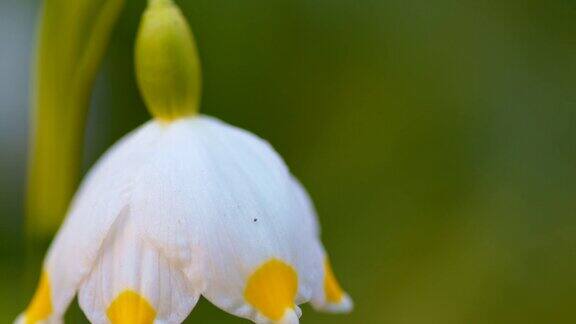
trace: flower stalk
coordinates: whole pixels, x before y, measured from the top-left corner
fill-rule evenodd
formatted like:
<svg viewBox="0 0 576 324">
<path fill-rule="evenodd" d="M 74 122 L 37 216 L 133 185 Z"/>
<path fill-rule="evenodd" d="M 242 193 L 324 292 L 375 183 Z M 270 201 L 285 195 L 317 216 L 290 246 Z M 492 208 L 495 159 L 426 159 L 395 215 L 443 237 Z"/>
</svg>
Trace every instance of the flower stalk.
<svg viewBox="0 0 576 324">
<path fill-rule="evenodd" d="M 114 25 L 124 4 L 124 0 L 45 0 L 42 7 L 34 74 L 33 78 L 32 101 L 31 141 L 26 203 L 27 231 L 32 238 L 43 238 L 50 237 L 60 225 L 79 180 L 86 118 L 95 77 L 108 44 L 110 35 Z"/>
</svg>

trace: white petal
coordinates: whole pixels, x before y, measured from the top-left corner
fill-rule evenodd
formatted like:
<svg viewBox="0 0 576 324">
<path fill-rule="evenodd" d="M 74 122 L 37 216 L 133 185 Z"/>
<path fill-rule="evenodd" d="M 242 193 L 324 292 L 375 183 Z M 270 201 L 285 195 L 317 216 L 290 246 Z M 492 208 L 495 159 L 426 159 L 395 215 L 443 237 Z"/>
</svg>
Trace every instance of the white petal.
<svg viewBox="0 0 576 324">
<path fill-rule="evenodd" d="M 309 225 L 312 229 L 315 235 L 319 238 L 321 234 L 321 230 L 319 221 L 315 207 L 313 202 L 310 196 L 302 184 L 297 178 L 293 177 L 293 184 L 296 196 L 301 206 L 302 210 L 306 217 L 305 218 Z"/>
<path fill-rule="evenodd" d="M 44 266 L 46 272 L 50 280 L 52 307 L 53 311 L 49 320 L 59 320 L 65 311 L 76 292 L 81 281 L 89 272 L 99 252 L 101 246 L 109 230 L 121 212 L 127 206 L 129 190 L 138 166 L 148 154 L 160 136 L 161 130 L 157 124 L 149 123 L 128 135 L 111 149 L 97 164 L 89 174 L 83 183 L 73 202 L 68 215 L 62 227 L 56 237 L 48 253 Z"/>
<path fill-rule="evenodd" d="M 88 319 L 93 323 L 107 323 L 117 316 L 125 315 L 123 323 L 128 323 L 129 317 L 135 314 L 157 323 L 181 323 L 188 315 L 198 300 L 199 295 L 186 279 L 178 265 L 172 264 L 153 246 L 142 237 L 133 223 L 139 221 L 137 215 L 125 214 L 114 229 L 114 233 L 108 237 L 103 248 L 103 253 L 96 265 L 80 289 L 79 302 Z M 130 298 L 138 300 L 138 303 L 128 302 Z"/>
<path fill-rule="evenodd" d="M 315 286 L 312 301 L 313 306 L 318 310 L 334 313 L 346 313 L 351 311 L 353 307 L 352 299 L 340 288 L 332 271 L 329 259 L 320 239 L 320 227 L 318 217 L 313 203 L 308 193 L 301 183 L 294 177 L 293 182 L 296 194 L 308 221 L 314 229 L 316 237 L 314 247 L 319 253 L 312 257 L 321 259 L 320 266 L 317 262 L 314 266 L 318 266 L 322 268 L 322 278 Z M 329 297 L 331 294 L 341 295 L 337 299 L 331 301 Z M 326 287 L 328 279 L 330 288 Z M 329 289 L 333 290 L 328 293 Z"/>
<path fill-rule="evenodd" d="M 279 260 L 296 270 L 298 278 L 297 292 L 294 302 L 299 303 L 310 300 L 313 288 L 308 283 L 317 282 L 321 275 L 321 258 L 311 258 L 307 254 L 314 242 L 313 230 L 302 211 L 294 192 L 292 178 L 282 160 L 266 142 L 248 133 L 211 118 L 200 117 L 173 123 L 166 134 L 170 139 L 153 161 L 147 165 L 135 188 L 132 205 L 135 213 L 143 218 L 138 224 L 155 245 L 168 252 L 171 256 L 188 264 L 195 264 L 189 260 L 197 255 L 201 256 L 201 270 L 189 271 L 189 276 L 204 281 L 206 288 L 204 296 L 219 307 L 236 315 L 256 321 L 263 316 L 244 297 L 248 278 L 261 266 L 271 260 Z M 289 322 L 294 322 L 294 316 L 288 315 Z M 191 249 L 198 253 L 190 253 Z"/>
<path fill-rule="evenodd" d="M 182 169 L 195 169 L 199 172 L 203 172 L 184 157 L 188 155 L 196 155 L 200 145 L 187 145 L 196 142 L 197 138 L 190 134 L 188 125 L 198 123 L 199 118 L 172 122 L 163 135 L 162 145 L 156 151 L 154 156 L 142 169 L 134 184 L 133 192 L 130 203 L 133 213 L 138 216 L 139 231 L 172 262 L 181 264 L 185 274 L 193 285 L 201 290 L 203 286 L 201 263 L 201 257 L 204 251 L 198 249 L 198 239 L 197 228 L 192 223 L 191 218 L 195 216 L 195 211 L 189 208 L 190 202 L 196 200 L 201 193 L 192 191 L 188 180 L 189 174 L 183 173 Z"/>
</svg>

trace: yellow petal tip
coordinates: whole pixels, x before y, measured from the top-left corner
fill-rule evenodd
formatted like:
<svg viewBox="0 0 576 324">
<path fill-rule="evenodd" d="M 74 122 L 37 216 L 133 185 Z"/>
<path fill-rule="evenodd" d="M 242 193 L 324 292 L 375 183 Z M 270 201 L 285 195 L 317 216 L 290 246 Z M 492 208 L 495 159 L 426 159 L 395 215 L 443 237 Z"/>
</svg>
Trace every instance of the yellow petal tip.
<svg viewBox="0 0 576 324">
<path fill-rule="evenodd" d="M 53 309 L 52 306 L 50 282 L 48 274 L 44 271 L 41 276 L 39 284 L 35 294 L 30 304 L 22 317 L 22 323 L 31 324 L 37 323 L 48 318 L 52 313 Z"/>
<path fill-rule="evenodd" d="M 276 259 L 272 259 L 262 265 L 249 277 L 244 294 L 246 301 L 261 313 L 265 317 L 278 323 L 297 323 L 297 317 L 294 313 L 294 302 L 298 287 L 298 277 L 296 272 L 291 266 L 280 260 Z M 296 316 L 296 322 L 294 322 L 294 316 Z"/>
<path fill-rule="evenodd" d="M 341 287 L 336 278 L 333 271 L 330 263 L 328 259 L 326 259 L 324 264 L 325 270 L 324 286 L 325 296 L 326 302 L 323 309 L 330 312 L 339 313 L 346 313 L 351 311 L 353 307 L 353 303 L 351 299 L 344 291 Z"/>
<path fill-rule="evenodd" d="M 112 324 L 152 324 L 156 316 L 156 311 L 144 297 L 133 291 L 127 290 L 118 295 L 108 308 L 107 315 Z"/>
</svg>

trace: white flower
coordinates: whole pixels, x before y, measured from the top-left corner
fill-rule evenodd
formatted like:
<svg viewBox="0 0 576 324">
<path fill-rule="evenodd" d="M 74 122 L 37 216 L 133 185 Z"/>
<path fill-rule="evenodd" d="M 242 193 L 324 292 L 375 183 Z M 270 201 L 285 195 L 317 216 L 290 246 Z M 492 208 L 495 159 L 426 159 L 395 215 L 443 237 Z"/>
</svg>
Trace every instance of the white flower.
<svg viewBox="0 0 576 324">
<path fill-rule="evenodd" d="M 136 45 L 137 80 L 145 101 L 154 118 L 114 146 L 90 172 L 76 196 L 65 221 L 48 253 L 37 292 L 27 310 L 17 319 L 18 323 L 60 323 L 69 304 L 77 293 L 80 305 L 90 322 L 119 324 L 180 323 L 187 317 L 201 295 L 223 310 L 258 323 L 298 323 L 301 312 L 297 305 L 310 301 L 316 309 L 338 312 L 350 311 L 353 303 L 337 284 L 321 241 L 315 211 L 309 196 L 271 146 L 253 135 L 209 117 L 197 115 L 201 85 L 199 63 L 192 34 L 180 10 L 169 0 L 151 0 L 143 17 Z"/>
<path fill-rule="evenodd" d="M 266 142 L 247 132 L 206 116 L 179 119 L 169 123 L 150 121 L 120 141 L 101 159 L 86 178 L 75 198 L 65 222 L 52 245 L 45 261 L 39 289 L 28 309 L 18 318 L 17 323 L 60 323 L 72 299 L 78 293 L 81 308 L 92 323 L 136 324 L 143 323 L 180 323 L 187 317 L 201 295 L 223 310 L 258 323 L 298 323 L 301 312 L 297 305 L 311 301 L 316 309 L 340 312 L 349 311 L 352 306 L 350 299 L 339 287 L 333 275 L 322 244 L 314 208 L 307 193 L 290 173 L 282 160 Z"/>
</svg>

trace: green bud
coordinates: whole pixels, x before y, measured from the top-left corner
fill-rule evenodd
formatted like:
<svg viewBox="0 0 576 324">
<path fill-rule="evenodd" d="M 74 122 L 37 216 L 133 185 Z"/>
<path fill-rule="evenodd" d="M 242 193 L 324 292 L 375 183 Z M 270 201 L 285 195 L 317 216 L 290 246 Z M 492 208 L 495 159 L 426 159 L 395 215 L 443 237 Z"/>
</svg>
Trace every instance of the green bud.
<svg viewBox="0 0 576 324">
<path fill-rule="evenodd" d="M 201 88 L 201 68 L 194 37 L 186 20 L 179 8 L 170 0 L 151 0 L 142 18 L 136 42 L 136 72 L 138 84 L 148 109 L 155 118 L 166 121 L 197 114 L 199 107 Z"/>
</svg>

